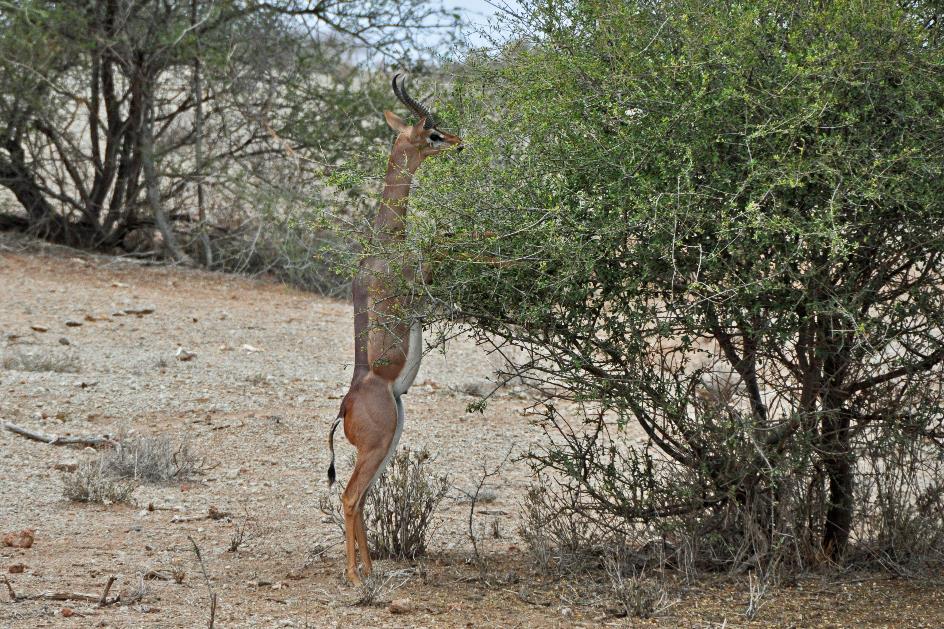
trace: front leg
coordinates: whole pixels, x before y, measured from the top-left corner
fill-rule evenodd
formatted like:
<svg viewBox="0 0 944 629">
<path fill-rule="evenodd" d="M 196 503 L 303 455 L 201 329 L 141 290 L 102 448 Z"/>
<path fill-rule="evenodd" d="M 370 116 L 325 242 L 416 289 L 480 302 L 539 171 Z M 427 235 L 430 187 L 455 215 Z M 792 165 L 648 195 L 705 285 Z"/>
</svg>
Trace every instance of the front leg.
<svg viewBox="0 0 944 629">
<path fill-rule="evenodd" d="M 415 379 L 421 364 L 423 353 L 423 326 L 421 318 L 415 318 L 411 324 L 405 362 L 392 387 L 393 393 L 395 397 L 399 397 L 407 392 Z"/>
</svg>

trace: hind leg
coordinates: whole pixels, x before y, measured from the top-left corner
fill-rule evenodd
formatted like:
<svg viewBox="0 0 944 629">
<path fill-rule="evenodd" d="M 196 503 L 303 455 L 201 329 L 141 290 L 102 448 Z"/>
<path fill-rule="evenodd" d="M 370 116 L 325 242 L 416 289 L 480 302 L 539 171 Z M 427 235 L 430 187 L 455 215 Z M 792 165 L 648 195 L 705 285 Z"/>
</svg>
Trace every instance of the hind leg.
<svg viewBox="0 0 944 629">
<path fill-rule="evenodd" d="M 369 576 L 372 571 L 372 563 L 369 546 L 367 539 L 366 528 L 364 521 L 364 513 L 363 508 L 365 500 L 362 498 L 360 505 L 356 512 L 356 519 L 355 538 L 360 554 L 364 577 Z"/>
<path fill-rule="evenodd" d="M 347 559 L 347 577 L 353 583 L 358 585 L 361 581 L 357 568 L 356 548 L 359 547 L 365 574 L 372 569 L 363 516 L 364 499 L 367 491 L 381 469 L 397 435 L 397 412 L 395 403 L 388 384 L 371 374 L 362 382 L 352 400 L 344 421 L 345 434 L 350 442 L 356 446 L 358 452 L 354 470 L 342 497 L 344 511 Z"/>
<path fill-rule="evenodd" d="M 342 496 L 342 500 L 345 519 L 345 527 L 347 554 L 347 577 L 355 584 L 360 584 L 360 575 L 358 574 L 355 547 L 359 547 L 361 559 L 364 566 L 364 576 L 368 575 L 372 567 L 363 518 L 363 509 L 364 497 L 375 474 L 378 470 L 386 455 L 386 451 L 373 450 L 358 453 L 357 460 L 353 474 Z"/>
</svg>

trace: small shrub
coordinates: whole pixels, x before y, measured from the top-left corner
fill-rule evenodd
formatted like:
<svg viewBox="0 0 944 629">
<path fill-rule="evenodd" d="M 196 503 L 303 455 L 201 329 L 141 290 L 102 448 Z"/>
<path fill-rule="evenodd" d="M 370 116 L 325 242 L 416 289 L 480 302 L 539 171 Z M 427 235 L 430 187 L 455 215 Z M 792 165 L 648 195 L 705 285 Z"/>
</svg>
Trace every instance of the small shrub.
<svg viewBox="0 0 944 629">
<path fill-rule="evenodd" d="M 334 258 L 343 258 L 349 254 L 349 247 L 333 233 L 317 228 L 315 216 L 308 212 L 282 211 L 267 208 L 260 211 L 257 217 L 247 220 L 235 228 L 217 233 L 213 231 L 210 237 L 214 269 L 254 276 L 270 274 L 279 280 L 300 288 L 328 296 L 339 297 L 346 294 L 350 280 L 334 268 Z M 205 253 L 203 244 L 195 237 L 188 246 L 191 255 L 202 260 Z"/>
<path fill-rule="evenodd" d="M 81 464 L 74 473 L 64 476 L 64 495 L 70 500 L 82 502 L 96 502 L 104 504 L 128 502 L 135 488 L 142 482 L 149 483 L 185 479 L 207 468 L 205 462 L 194 453 L 186 442 L 177 443 L 167 437 L 136 437 L 120 439 L 114 447 L 101 451 L 94 461 Z"/>
<path fill-rule="evenodd" d="M 143 482 L 165 482 L 171 480 L 183 480 L 206 469 L 206 462 L 194 453 L 186 441 L 177 442 L 166 436 L 150 437 L 146 436 L 120 440 L 114 448 L 102 452 L 101 456 L 106 472 L 113 477 L 132 479 Z"/>
<path fill-rule="evenodd" d="M 64 476 L 64 495 L 70 500 L 78 502 L 92 502 L 106 504 L 129 502 L 132 494 L 138 485 L 137 481 L 117 478 L 110 474 L 104 459 L 100 456 L 94 461 L 81 464 L 74 473 Z"/>
<path fill-rule="evenodd" d="M 878 438 L 864 445 L 859 482 L 856 487 L 859 526 L 852 560 L 866 567 L 879 567 L 907 577 L 939 571 L 944 562 L 944 462 L 939 445 L 924 439 L 886 439 Z"/>
<path fill-rule="evenodd" d="M 430 455 L 426 450 L 416 451 L 405 449 L 395 455 L 384 472 L 368 492 L 365 505 L 365 522 L 372 556 L 379 558 L 412 559 L 425 554 L 431 531 L 432 517 L 448 490 L 449 482 L 445 476 L 435 476 L 429 468 Z M 344 524 L 340 500 L 327 495 L 322 498 L 320 508 L 343 530 Z"/>
<path fill-rule="evenodd" d="M 666 609 L 669 604 L 668 594 L 660 582 L 654 579 L 645 577 L 642 573 L 620 560 L 620 552 L 605 558 L 604 563 L 605 570 L 608 580 L 608 594 L 617 607 L 617 615 L 645 619 L 653 617 Z"/>
<path fill-rule="evenodd" d="M 73 351 L 60 350 L 53 348 L 38 346 L 27 346 L 18 345 L 7 347 L 4 351 L 2 359 L 3 369 L 20 371 L 41 372 L 78 373 L 82 367 L 77 354 Z"/>
<path fill-rule="evenodd" d="M 572 574 L 599 564 L 602 547 L 610 535 L 587 518 L 582 510 L 580 496 L 565 487 L 558 491 L 550 491 L 547 477 L 539 475 L 536 483 L 530 487 L 522 506 L 524 520 L 519 531 L 537 567 L 544 573 Z"/>
</svg>

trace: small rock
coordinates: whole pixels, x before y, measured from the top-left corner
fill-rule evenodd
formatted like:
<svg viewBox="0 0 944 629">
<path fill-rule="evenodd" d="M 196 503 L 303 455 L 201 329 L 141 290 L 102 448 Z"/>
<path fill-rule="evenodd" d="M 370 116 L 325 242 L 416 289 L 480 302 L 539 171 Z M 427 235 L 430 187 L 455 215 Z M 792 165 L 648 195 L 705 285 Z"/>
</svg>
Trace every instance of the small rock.
<svg viewBox="0 0 944 629">
<path fill-rule="evenodd" d="M 126 288 L 130 285 L 121 282 L 115 281 L 111 283 L 112 288 L 113 287 L 120 288 Z"/>
<path fill-rule="evenodd" d="M 68 607 L 64 607 L 60 610 L 60 614 L 64 617 L 72 617 L 76 615 L 76 612 L 72 609 Z"/>
<path fill-rule="evenodd" d="M 0 541 L 2 545 L 17 548 L 29 548 L 33 545 L 35 529 L 24 529 L 18 532 L 14 532 L 5 534 Z"/>
<path fill-rule="evenodd" d="M 190 351 L 183 348 L 184 347 L 179 347 L 176 352 L 175 356 L 177 360 L 186 362 L 191 360 L 196 357 L 196 353 Z"/>
<path fill-rule="evenodd" d="M 8 568 L 8 572 L 11 574 L 20 574 L 24 572 L 26 566 L 20 562 L 15 564 L 11 564 Z"/>
<path fill-rule="evenodd" d="M 69 339 L 65 337 L 60 337 L 58 340 L 59 344 L 67 346 L 69 346 L 71 343 Z"/>
<path fill-rule="evenodd" d="M 405 598 L 401 599 L 396 599 L 392 600 L 388 607 L 388 611 L 392 614 L 405 614 L 412 611 L 412 604 L 410 598 Z"/>
<path fill-rule="evenodd" d="M 48 331 L 48 327 L 40 325 L 31 325 L 30 328 L 35 331 L 38 332 L 43 333 Z"/>
<path fill-rule="evenodd" d="M 261 349 L 253 346 L 249 344 L 243 344 L 242 349 L 250 353 L 261 352 L 265 351 Z"/>
<path fill-rule="evenodd" d="M 73 319 L 69 319 L 64 322 L 64 325 L 68 327 L 80 327 L 84 324 L 80 321 L 74 320 Z"/>
</svg>

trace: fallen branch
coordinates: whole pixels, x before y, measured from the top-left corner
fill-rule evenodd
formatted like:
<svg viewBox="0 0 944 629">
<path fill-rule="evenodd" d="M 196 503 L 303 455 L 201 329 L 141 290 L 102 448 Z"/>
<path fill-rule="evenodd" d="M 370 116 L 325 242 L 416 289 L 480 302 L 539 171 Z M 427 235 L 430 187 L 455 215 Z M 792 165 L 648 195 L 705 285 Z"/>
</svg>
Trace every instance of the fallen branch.
<svg viewBox="0 0 944 629">
<path fill-rule="evenodd" d="M 210 506 L 207 514 L 203 515 L 187 516 L 178 515 L 171 518 L 171 523 L 183 523 L 207 520 L 218 520 L 231 517 L 230 512 L 218 510 L 215 506 Z"/>
<path fill-rule="evenodd" d="M 41 600 L 64 601 L 77 601 L 98 603 L 100 599 L 99 595 L 74 592 L 44 592 L 39 594 L 22 596 L 19 600 Z"/>
<path fill-rule="evenodd" d="M 115 443 L 110 435 L 75 436 L 69 435 L 52 435 L 30 430 L 8 422 L 3 422 L 2 427 L 9 431 L 24 437 L 51 445 L 81 445 L 88 446 L 111 445 Z"/>
<path fill-rule="evenodd" d="M 4 581 L 7 587 L 10 597 L 10 602 L 16 602 L 28 600 L 75 601 L 96 603 L 101 607 L 115 604 L 121 597 L 114 597 L 109 600 L 107 596 L 111 588 L 117 577 L 110 576 L 101 595 L 65 591 L 59 592 L 43 592 L 38 594 L 17 596 L 13 589 L 11 584 L 4 574 Z"/>
<path fill-rule="evenodd" d="M 171 573 L 164 571 L 151 569 L 153 570 L 149 570 L 143 574 L 143 579 L 148 580 L 155 580 L 170 581 L 175 579 Z"/>
</svg>

